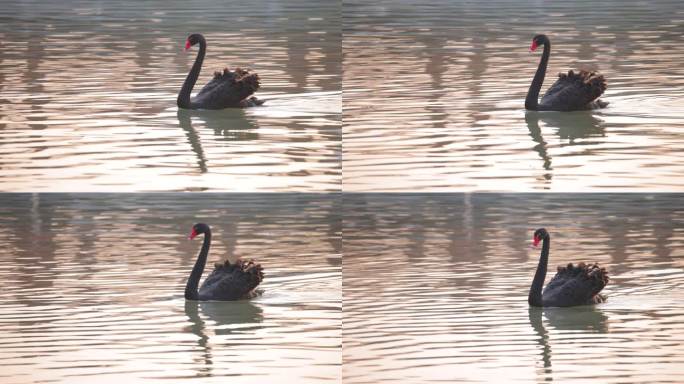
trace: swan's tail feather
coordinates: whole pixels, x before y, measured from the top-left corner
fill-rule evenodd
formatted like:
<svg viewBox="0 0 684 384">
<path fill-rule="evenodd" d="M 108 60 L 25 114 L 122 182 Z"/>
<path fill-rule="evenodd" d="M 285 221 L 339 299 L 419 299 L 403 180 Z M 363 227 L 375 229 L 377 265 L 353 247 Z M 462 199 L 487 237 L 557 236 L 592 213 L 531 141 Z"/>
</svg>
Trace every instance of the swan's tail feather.
<svg viewBox="0 0 684 384">
<path fill-rule="evenodd" d="M 594 87 L 598 87 L 603 93 L 607 88 L 607 84 L 604 76 L 596 72 L 591 71 L 581 70 L 576 74 L 573 70 L 569 70 L 567 74 L 565 73 L 559 73 L 559 78 L 563 79 L 567 77 L 567 80 L 572 81 L 577 81 L 590 86 Z"/>
<path fill-rule="evenodd" d="M 243 290 L 244 290 L 244 295 L 248 295 L 262 282 L 264 275 L 262 266 L 251 259 L 247 260 L 238 259 L 234 264 L 227 260 L 223 263 L 215 263 L 215 269 L 220 270 L 222 272 L 231 274 L 235 279 L 236 286 Z"/>
<path fill-rule="evenodd" d="M 249 72 L 249 71 L 238 67 L 234 71 L 230 71 L 228 68 L 224 68 L 223 71 L 218 71 L 214 72 L 214 79 L 220 81 L 226 82 L 233 86 L 237 92 L 244 96 L 243 99 L 248 97 L 260 88 L 260 80 L 258 74 Z"/>
<path fill-rule="evenodd" d="M 580 279 L 586 281 L 589 285 L 591 292 L 592 297 L 598 294 L 607 284 L 609 280 L 608 273 L 605 268 L 601 267 L 596 263 L 588 265 L 582 262 L 575 266 L 571 263 L 564 267 L 560 266 L 558 268 L 557 276 L 562 279 Z"/>
<path fill-rule="evenodd" d="M 246 295 L 249 295 L 262 281 L 264 276 L 263 269 L 261 265 L 256 263 L 251 259 L 246 261 L 244 260 L 238 260 L 233 266 L 240 271 L 246 280 L 246 284 L 247 290 Z"/>
<path fill-rule="evenodd" d="M 245 100 L 258 90 L 260 87 L 260 80 L 258 74 L 249 72 L 240 68 L 236 68 L 236 73 L 240 76 L 236 81 L 236 87 L 240 95 L 241 100 Z"/>
<path fill-rule="evenodd" d="M 247 70 L 241 68 L 237 68 L 233 71 L 225 68 L 221 71 L 214 72 L 213 78 L 197 93 L 194 99 L 196 103 L 207 109 L 221 109 L 229 107 L 245 107 L 259 105 L 263 103 L 252 100 L 250 96 L 260 88 L 260 83 L 259 76 L 255 73 L 251 73 Z"/>
<path fill-rule="evenodd" d="M 541 103 L 546 109 L 568 111 L 592 109 L 605 107 L 607 103 L 597 100 L 603 93 L 606 90 L 607 86 L 604 76 L 596 72 L 584 71 L 575 72 L 571 70 L 566 73 L 559 73 L 559 78 L 547 91 L 543 97 Z"/>
<path fill-rule="evenodd" d="M 263 269 L 260 264 L 257 263 L 252 259 L 247 260 L 239 259 L 234 263 L 232 263 L 228 260 L 222 263 L 215 263 L 215 269 L 224 269 L 228 272 L 232 272 L 255 273 L 260 274 L 263 279 Z"/>
<path fill-rule="evenodd" d="M 559 73 L 559 78 L 575 84 L 580 89 L 585 93 L 590 100 L 595 100 L 603 94 L 607 88 L 607 83 L 604 76 L 596 72 L 581 70 L 577 73 L 570 69 L 567 74 L 563 73 Z"/>
</svg>

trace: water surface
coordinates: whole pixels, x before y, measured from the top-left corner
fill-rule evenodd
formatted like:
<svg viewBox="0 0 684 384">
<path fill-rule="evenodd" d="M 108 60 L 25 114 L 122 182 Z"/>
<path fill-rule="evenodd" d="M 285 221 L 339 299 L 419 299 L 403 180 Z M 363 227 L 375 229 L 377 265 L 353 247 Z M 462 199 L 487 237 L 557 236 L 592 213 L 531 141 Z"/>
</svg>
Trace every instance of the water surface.
<svg viewBox="0 0 684 384">
<path fill-rule="evenodd" d="M 501 382 L 503 377 L 508 382 L 680 383 L 684 373 L 684 296 L 680 289 L 684 282 L 684 205 L 681 195 L 587 194 L 366 195 L 344 197 L 343 376 L 344 383 L 388 383 Z M 579 261 L 598 262 L 609 270 L 610 282 L 603 292 L 609 297 L 606 304 L 568 308 L 528 309 L 527 296 L 541 250 L 532 248 L 532 232 L 543 225 L 552 235 L 548 281 L 557 266 Z"/>
<path fill-rule="evenodd" d="M 335 383 L 341 380 L 341 220 L 338 197 L 322 195 L 258 195 L 110 194 L 1 194 L 0 199 L 0 326 L 0 383 L 73 382 L 175 382 L 191 379 L 199 383 L 262 383 L 266 382 L 307 383 Z M 186 239 L 194 222 L 203 221 L 212 225 L 213 239 L 208 264 L 239 257 L 256 259 L 264 268 L 263 295 L 250 301 L 226 302 L 186 302 L 182 294 L 202 241 Z"/>
<path fill-rule="evenodd" d="M 3 191 L 187 191 L 208 190 L 241 191 L 338 191 L 341 178 L 341 38 L 340 3 L 332 1 L 320 2 L 264 0 L 227 5 L 218 1 L 143 1 L 118 0 L 109 2 L 71 1 L 62 2 L 24 1 L 0 8 L 0 179 Z M 202 32 L 208 41 L 207 55 L 195 91 L 210 79 L 214 70 L 238 66 L 250 68 L 260 74 L 262 86 L 258 95 L 267 101 L 263 108 L 177 113 L 176 97 L 198 50 L 182 51 L 188 34 Z"/>
<path fill-rule="evenodd" d="M 589 1 L 555 2 L 521 1 L 454 2 L 450 1 L 412 2 L 403 1 L 351 2 L 343 7 L 344 95 L 344 189 L 351 191 L 654 191 L 681 191 L 684 164 L 684 79 L 683 10 L 679 1 Z M 553 44 L 544 90 L 553 83 L 558 72 L 581 68 L 600 70 L 609 83 L 604 99 L 611 103 L 609 108 L 593 112 L 524 112 L 524 99 L 542 52 L 528 52 L 533 35 L 546 32 Z"/>
</svg>

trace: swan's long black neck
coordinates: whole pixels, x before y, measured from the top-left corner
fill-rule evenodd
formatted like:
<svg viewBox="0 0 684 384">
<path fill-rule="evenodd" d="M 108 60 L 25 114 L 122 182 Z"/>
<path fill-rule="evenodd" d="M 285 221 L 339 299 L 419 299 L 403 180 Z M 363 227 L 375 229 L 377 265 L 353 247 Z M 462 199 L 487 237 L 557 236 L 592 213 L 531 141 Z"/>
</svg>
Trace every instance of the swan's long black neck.
<svg viewBox="0 0 684 384">
<path fill-rule="evenodd" d="M 191 109 L 191 92 L 197 80 L 204 60 L 206 49 L 206 41 L 202 36 L 199 41 L 199 51 L 195 61 L 178 95 L 177 102 L 177 106 L 180 108 Z"/>
<path fill-rule="evenodd" d="M 543 307 L 542 296 L 543 285 L 547 271 L 548 258 L 550 246 L 550 237 L 547 233 L 543 239 L 543 244 L 540 259 L 529 293 L 528 300 L 529 305 L 539 307 Z"/>
<path fill-rule="evenodd" d="M 551 43 L 547 40 L 544 44 L 543 54 L 536 72 L 527 94 L 525 102 L 525 108 L 528 110 L 538 110 L 538 104 L 539 94 L 544 80 L 550 54 Z"/>
<path fill-rule="evenodd" d="M 199 300 L 199 295 L 198 288 L 200 279 L 204 270 L 207 259 L 211 241 L 211 232 L 208 228 L 204 234 L 204 241 L 196 262 L 188 279 L 185 290 L 185 300 Z"/>
</svg>

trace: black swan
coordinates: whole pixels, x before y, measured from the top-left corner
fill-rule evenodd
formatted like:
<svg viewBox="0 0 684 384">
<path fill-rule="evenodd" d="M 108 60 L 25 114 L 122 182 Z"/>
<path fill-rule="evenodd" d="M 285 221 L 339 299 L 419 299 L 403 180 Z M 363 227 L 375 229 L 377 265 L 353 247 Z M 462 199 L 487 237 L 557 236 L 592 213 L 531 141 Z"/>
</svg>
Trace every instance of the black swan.
<svg viewBox="0 0 684 384">
<path fill-rule="evenodd" d="M 204 241 L 200 252 L 186 284 L 185 295 L 186 300 L 217 300 L 221 301 L 247 299 L 255 296 L 255 289 L 263 279 L 263 270 L 260 264 L 256 264 L 253 260 L 244 261 L 239 259 L 232 265 L 228 260 L 224 263 L 216 263 L 215 268 L 198 290 L 198 285 L 206 263 L 211 241 L 211 231 L 208 225 L 202 223 L 194 224 L 189 238 L 193 239 L 200 234 L 204 234 Z"/>
<path fill-rule="evenodd" d="M 195 97 L 191 99 L 191 92 L 198 78 L 206 52 L 206 41 L 202 34 L 191 34 L 188 38 L 185 45 L 186 50 L 199 42 L 200 47 L 197 57 L 178 95 L 177 104 L 179 108 L 190 109 L 222 109 L 230 107 L 236 107 L 240 108 L 261 105 L 263 101 L 250 96 L 259 89 L 260 84 L 258 75 L 236 67 L 234 72 L 224 68 L 222 72 L 215 72 L 213 79 L 200 90 Z"/>
<path fill-rule="evenodd" d="M 558 267 L 557 273 L 546 286 L 542 294 L 542 289 L 547 269 L 549 251 L 550 247 L 550 236 L 543 227 L 534 232 L 534 247 L 538 246 L 539 242 L 544 241 L 539 262 L 529 293 L 528 299 L 529 305 L 537 307 L 563 307 L 601 303 L 605 301 L 605 296 L 598 294 L 608 282 L 608 275 L 605 269 L 598 266 L 598 264 L 588 265 L 580 262 L 576 267 L 571 263 L 564 267 Z"/>
<path fill-rule="evenodd" d="M 547 36 L 542 34 L 534 37 L 529 51 L 535 51 L 540 44 L 544 46 L 543 54 L 525 100 L 525 108 L 529 110 L 550 111 L 569 111 L 593 109 L 606 107 L 608 103 L 598 99 L 606 89 L 607 85 L 604 76 L 595 72 L 581 71 L 577 74 L 571 70 L 566 74 L 560 73 L 559 78 L 545 93 L 540 103 L 538 101 L 540 91 L 545 75 L 549 58 L 551 45 Z"/>
</svg>

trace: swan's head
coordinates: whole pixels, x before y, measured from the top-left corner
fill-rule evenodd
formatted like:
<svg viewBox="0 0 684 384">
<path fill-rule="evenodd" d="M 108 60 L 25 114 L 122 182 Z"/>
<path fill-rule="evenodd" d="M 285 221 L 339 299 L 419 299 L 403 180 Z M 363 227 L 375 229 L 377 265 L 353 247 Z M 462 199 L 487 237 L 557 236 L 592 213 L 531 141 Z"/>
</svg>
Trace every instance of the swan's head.
<svg viewBox="0 0 684 384">
<path fill-rule="evenodd" d="M 194 225 L 193 225 L 189 238 L 190 240 L 194 239 L 197 235 L 202 234 L 208 233 L 209 231 L 209 226 L 203 223 L 198 223 Z"/>
<path fill-rule="evenodd" d="M 536 51 L 535 50 L 539 47 L 537 46 L 548 44 L 549 40 L 547 36 L 543 34 L 539 34 L 539 35 L 534 36 L 530 48 L 530 52 Z"/>
<path fill-rule="evenodd" d="M 192 46 L 199 43 L 203 38 L 204 37 L 200 34 L 195 33 L 188 36 L 188 37 L 185 44 L 185 50 L 188 50 Z"/>
<path fill-rule="evenodd" d="M 535 247 L 538 246 L 541 241 L 545 238 L 549 236 L 549 235 L 545 228 L 538 228 L 534 233 L 533 240 L 533 244 Z"/>
</svg>

